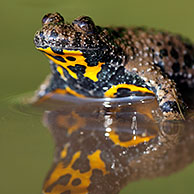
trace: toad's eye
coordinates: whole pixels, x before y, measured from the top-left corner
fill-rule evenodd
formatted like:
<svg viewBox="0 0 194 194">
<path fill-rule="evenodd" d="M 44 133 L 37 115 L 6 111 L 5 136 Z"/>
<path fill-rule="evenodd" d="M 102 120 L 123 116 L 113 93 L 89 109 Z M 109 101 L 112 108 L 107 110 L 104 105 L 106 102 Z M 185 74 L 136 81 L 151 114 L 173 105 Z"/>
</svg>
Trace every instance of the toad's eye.
<svg viewBox="0 0 194 194">
<path fill-rule="evenodd" d="M 72 23 L 77 30 L 80 30 L 87 33 L 94 33 L 96 29 L 96 27 L 94 23 L 90 17 L 86 16 L 81 16 L 83 17 L 80 17 L 74 20 Z"/>
<path fill-rule="evenodd" d="M 50 14 L 46 14 L 42 19 L 42 25 L 48 24 L 51 23 L 57 23 L 64 22 L 64 18 L 58 13 L 53 13 L 55 14 L 48 13 Z"/>
<path fill-rule="evenodd" d="M 43 25 L 49 22 L 48 19 L 49 21 L 49 15 L 50 17 L 51 13 L 47 14 L 42 18 L 42 23 Z"/>
</svg>

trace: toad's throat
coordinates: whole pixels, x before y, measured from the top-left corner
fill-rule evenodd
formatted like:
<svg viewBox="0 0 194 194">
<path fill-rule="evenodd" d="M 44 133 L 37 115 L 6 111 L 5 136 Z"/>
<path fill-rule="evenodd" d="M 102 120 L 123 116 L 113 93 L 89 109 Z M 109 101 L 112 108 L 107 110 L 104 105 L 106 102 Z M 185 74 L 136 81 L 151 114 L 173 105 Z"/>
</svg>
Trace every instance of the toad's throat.
<svg viewBox="0 0 194 194">
<path fill-rule="evenodd" d="M 57 67 L 57 70 L 63 79 L 64 77 L 64 75 L 62 69 L 61 71 L 61 67 L 65 68 L 70 76 L 74 78 L 74 79 L 78 79 L 77 72 L 77 71 L 81 71 L 82 72 L 84 77 L 88 77 L 90 79 L 95 82 L 99 81 L 98 80 L 97 74 L 101 71 L 102 67 L 101 66 L 105 63 L 103 62 L 97 62 L 99 63 L 95 66 L 88 66 L 88 63 L 86 62 L 86 58 L 84 57 L 82 52 L 77 50 L 63 50 L 61 53 L 53 51 L 50 47 L 46 47 L 48 48 L 39 48 L 37 49 L 45 53 L 46 56 L 55 63 L 59 65 L 61 65 Z"/>
</svg>

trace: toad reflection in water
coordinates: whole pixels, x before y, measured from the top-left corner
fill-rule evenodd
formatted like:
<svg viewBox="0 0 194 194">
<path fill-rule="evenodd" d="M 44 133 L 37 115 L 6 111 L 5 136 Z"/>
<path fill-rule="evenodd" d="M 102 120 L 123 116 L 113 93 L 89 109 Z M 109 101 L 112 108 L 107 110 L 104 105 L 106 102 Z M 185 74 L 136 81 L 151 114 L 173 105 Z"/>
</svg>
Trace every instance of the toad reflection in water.
<svg viewBox="0 0 194 194">
<path fill-rule="evenodd" d="M 45 54 L 50 60 L 52 74 L 41 86 L 36 96 L 35 104 L 43 104 L 60 97 L 64 99 L 50 104 L 56 106 L 45 113 L 44 122 L 52 132 L 56 142 L 56 152 L 53 167 L 45 182 L 43 190 L 43 194 L 77 194 L 118 193 L 123 186 L 128 182 L 144 178 L 150 178 L 162 175 L 166 175 L 181 168 L 193 160 L 192 148 L 193 144 L 193 130 L 189 123 L 185 125 L 184 120 L 188 118 L 188 112 L 192 107 L 187 108 L 186 94 L 194 85 L 194 46 L 187 40 L 182 38 L 178 35 L 174 35 L 170 33 L 140 28 L 126 28 L 122 27 L 110 28 L 96 26 L 90 17 L 85 16 L 77 18 L 70 24 L 66 23 L 59 13 L 44 15 L 42 22 L 43 26 L 35 35 L 34 41 L 36 48 Z M 140 99 L 136 102 L 129 99 Z M 146 98 L 153 100 L 145 102 Z"/>
<path fill-rule="evenodd" d="M 121 189 L 128 183 L 144 178 L 153 178 L 159 176 L 169 175 L 173 172 L 183 168 L 194 160 L 193 148 L 194 144 L 194 131 L 192 126 L 186 125 L 181 121 L 168 121 L 165 126 L 157 122 L 158 118 L 162 115 L 155 99 L 145 99 L 136 101 L 127 99 L 127 101 L 105 101 L 99 102 L 83 100 L 78 100 L 74 98 L 75 101 L 59 102 L 50 99 L 48 104 L 46 104 L 47 110 L 44 114 L 44 123 L 49 129 L 55 141 L 55 155 L 52 167 L 45 181 L 43 188 L 43 194 L 118 194 Z"/>
</svg>

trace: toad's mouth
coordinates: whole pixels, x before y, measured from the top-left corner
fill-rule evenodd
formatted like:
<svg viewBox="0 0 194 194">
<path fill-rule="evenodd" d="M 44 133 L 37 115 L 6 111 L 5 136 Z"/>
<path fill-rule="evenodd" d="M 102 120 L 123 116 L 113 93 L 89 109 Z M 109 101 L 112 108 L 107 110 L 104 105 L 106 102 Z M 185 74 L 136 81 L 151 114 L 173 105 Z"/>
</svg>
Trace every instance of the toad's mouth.
<svg viewBox="0 0 194 194">
<path fill-rule="evenodd" d="M 36 48 L 39 50 L 44 53 L 47 57 L 55 63 L 57 64 L 57 70 L 63 79 L 66 79 L 64 75 L 63 68 L 66 69 L 70 76 L 74 78 L 74 79 L 78 79 L 78 71 L 82 71 L 80 72 L 84 75 L 83 76 L 88 78 L 95 82 L 99 81 L 98 80 L 97 75 L 101 70 L 103 64 L 106 64 L 103 62 L 98 62 L 96 66 L 89 66 L 87 62 L 86 63 L 86 58 L 84 57 L 82 52 L 78 50 L 66 50 L 64 49 L 61 51 L 56 50 L 49 47 L 45 48 Z"/>
<path fill-rule="evenodd" d="M 67 52 L 70 51 L 68 52 L 73 51 L 84 51 L 82 52 L 86 51 L 84 52 L 91 51 L 95 51 L 104 50 L 107 48 L 93 47 L 75 47 L 67 45 L 63 47 L 58 46 L 60 47 L 44 46 L 46 47 L 42 46 L 40 46 L 38 45 L 40 44 L 35 42 L 36 49 L 40 50 L 42 49 L 44 50 L 48 48 L 51 48 L 53 52 L 55 52 L 62 53 L 63 51 Z"/>
</svg>

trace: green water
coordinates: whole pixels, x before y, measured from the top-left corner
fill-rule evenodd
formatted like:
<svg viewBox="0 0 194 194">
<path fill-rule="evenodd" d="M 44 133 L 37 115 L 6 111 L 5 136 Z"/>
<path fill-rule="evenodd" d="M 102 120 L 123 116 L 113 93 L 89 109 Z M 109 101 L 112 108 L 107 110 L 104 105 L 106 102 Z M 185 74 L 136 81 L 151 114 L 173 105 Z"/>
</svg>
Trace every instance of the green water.
<svg viewBox="0 0 194 194">
<path fill-rule="evenodd" d="M 0 194 L 40 194 L 43 180 L 51 164 L 54 147 L 51 136 L 46 128 L 44 128 L 41 122 L 41 113 L 32 113 L 27 111 L 22 107 L 16 108 L 14 104 L 19 95 L 36 89 L 49 72 L 49 66 L 47 60 L 42 54 L 35 50 L 33 43 L 33 36 L 35 32 L 40 26 L 41 19 L 44 14 L 50 12 L 60 12 L 66 20 L 70 21 L 75 17 L 82 15 L 90 15 L 98 25 L 142 25 L 164 29 L 174 32 L 178 32 L 194 41 L 194 27 L 193 23 L 194 13 L 193 9 L 194 5 L 194 1 L 190 0 L 170 0 L 155 1 L 147 0 L 138 0 L 134 1 L 126 0 L 115 1 L 111 0 L 101 0 L 95 1 L 87 0 L 77 1 L 79 0 L 70 1 L 60 0 L 56 1 L 46 0 L 8 0 L 6 1 L 1 1 L 0 12 L 1 19 L 0 42 L 1 69 L 0 74 L 0 142 Z M 156 194 L 188 194 L 193 193 L 194 187 L 193 183 L 194 171 L 194 165 L 190 165 L 185 169 L 168 177 L 151 180 L 144 180 L 128 185 L 120 194 L 138 194 L 143 193 Z"/>
</svg>

